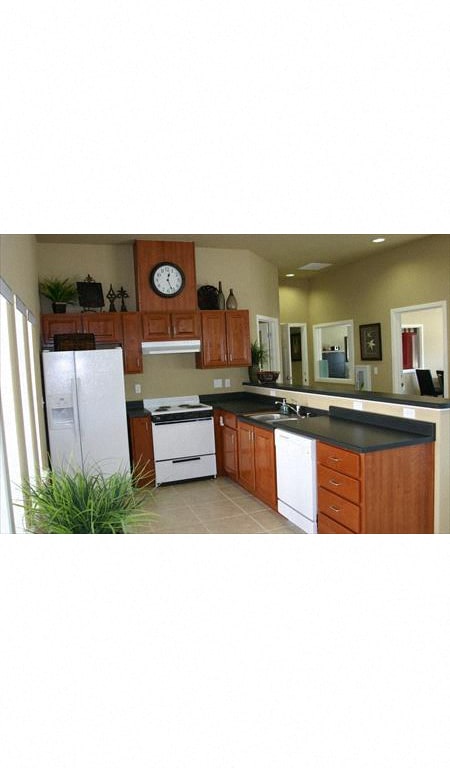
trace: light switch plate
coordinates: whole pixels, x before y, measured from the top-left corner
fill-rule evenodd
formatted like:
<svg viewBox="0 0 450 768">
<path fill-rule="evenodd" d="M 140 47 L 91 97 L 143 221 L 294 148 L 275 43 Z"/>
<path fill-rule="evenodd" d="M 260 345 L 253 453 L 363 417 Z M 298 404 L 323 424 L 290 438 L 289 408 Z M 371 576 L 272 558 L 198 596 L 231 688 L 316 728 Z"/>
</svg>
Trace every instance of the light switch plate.
<svg viewBox="0 0 450 768">
<path fill-rule="evenodd" d="M 222 388 L 222 379 L 214 379 L 213 382 L 213 387 L 216 388 Z"/>
</svg>

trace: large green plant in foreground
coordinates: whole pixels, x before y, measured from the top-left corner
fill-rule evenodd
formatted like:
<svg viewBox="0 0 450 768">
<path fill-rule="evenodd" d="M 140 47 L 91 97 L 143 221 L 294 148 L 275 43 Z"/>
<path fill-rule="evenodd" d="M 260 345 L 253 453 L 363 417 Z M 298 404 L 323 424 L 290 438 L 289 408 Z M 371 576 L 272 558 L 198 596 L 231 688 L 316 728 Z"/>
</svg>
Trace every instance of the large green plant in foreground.
<svg viewBox="0 0 450 768">
<path fill-rule="evenodd" d="M 149 513 L 140 511 L 145 498 L 144 494 L 135 487 L 135 480 L 128 472 L 116 473 L 106 478 L 100 473 L 86 474 L 82 472 L 72 473 L 59 470 L 49 472 L 42 478 L 32 483 L 26 483 L 23 488 L 26 525 L 28 531 L 34 533 L 63 534 L 110 534 L 125 533 L 132 524 L 149 518 Z"/>
</svg>

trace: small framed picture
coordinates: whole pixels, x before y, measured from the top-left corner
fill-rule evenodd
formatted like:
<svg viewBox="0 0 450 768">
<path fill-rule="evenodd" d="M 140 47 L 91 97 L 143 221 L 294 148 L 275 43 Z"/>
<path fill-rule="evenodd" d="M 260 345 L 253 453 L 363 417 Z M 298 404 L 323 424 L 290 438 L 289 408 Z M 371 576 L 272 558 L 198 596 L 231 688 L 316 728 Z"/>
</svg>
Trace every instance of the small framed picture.
<svg viewBox="0 0 450 768">
<path fill-rule="evenodd" d="M 382 360 L 381 329 L 381 324 L 379 323 L 359 325 L 361 358 L 363 360 Z"/>
</svg>

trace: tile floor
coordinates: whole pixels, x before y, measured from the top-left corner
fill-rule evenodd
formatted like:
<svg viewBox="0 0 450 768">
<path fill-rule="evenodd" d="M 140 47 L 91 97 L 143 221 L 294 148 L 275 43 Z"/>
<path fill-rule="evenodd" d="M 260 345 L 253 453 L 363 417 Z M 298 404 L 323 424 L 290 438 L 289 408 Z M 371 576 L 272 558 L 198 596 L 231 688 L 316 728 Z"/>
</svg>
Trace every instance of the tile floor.
<svg viewBox="0 0 450 768">
<path fill-rule="evenodd" d="M 229 479 L 222 477 L 216 479 L 200 480 L 160 487 L 146 493 L 147 498 L 142 509 L 149 512 L 149 521 L 144 520 L 133 528 L 132 533 L 177 534 L 302 534 L 301 530 Z"/>
</svg>

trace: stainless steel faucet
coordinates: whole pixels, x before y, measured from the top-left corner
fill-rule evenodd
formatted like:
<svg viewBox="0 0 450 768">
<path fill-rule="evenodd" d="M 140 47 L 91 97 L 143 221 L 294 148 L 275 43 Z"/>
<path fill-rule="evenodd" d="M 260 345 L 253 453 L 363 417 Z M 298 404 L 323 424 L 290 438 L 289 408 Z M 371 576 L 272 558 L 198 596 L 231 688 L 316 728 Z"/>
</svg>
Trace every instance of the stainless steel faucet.
<svg viewBox="0 0 450 768">
<path fill-rule="evenodd" d="M 298 417 L 299 415 L 301 405 L 294 405 L 290 403 L 287 402 L 285 398 L 284 397 L 283 401 L 275 401 L 275 405 L 279 404 L 281 406 L 279 410 L 283 413 L 288 413 L 290 408 Z"/>
</svg>

